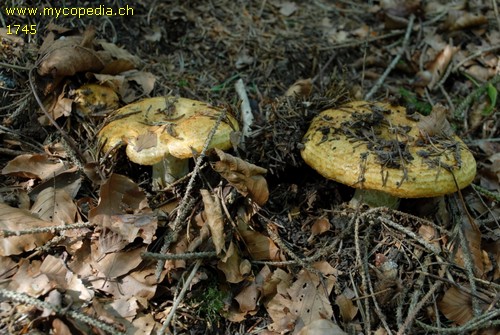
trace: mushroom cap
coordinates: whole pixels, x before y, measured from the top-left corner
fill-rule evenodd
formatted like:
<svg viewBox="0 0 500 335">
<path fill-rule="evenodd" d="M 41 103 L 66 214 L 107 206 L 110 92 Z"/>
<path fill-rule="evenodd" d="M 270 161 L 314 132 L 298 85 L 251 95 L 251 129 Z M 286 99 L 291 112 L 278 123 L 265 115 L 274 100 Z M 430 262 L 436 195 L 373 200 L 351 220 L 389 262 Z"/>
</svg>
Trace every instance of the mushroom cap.
<svg viewBox="0 0 500 335">
<path fill-rule="evenodd" d="M 452 193 L 469 185 L 475 177 L 476 171 L 475 159 L 464 143 L 455 135 L 425 136 L 421 131 L 418 122 L 408 116 L 404 107 L 397 107 L 384 103 L 360 101 L 354 101 L 338 108 L 325 110 L 314 118 L 303 140 L 304 145 L 301 154 L 306 163 L 325 177 L 356 188 L 379 190 L 401 198 L 417 198 L 432 197 Z"/>
<path fill-rule="evenodd" d="M 193 157 L 193 151 L 201 152 L 207 138 L 222 110 L 220 110 L 203 102 L 189 99 L 170 96 L 150 98 L 124 106 L 114 113 L 115 120 L 106 125 L 98 134 L 99 140 L 102 145 L 102 151 L 107 152 L 113 148 L 123 145 L 127 145 L 126 152 L 130 160 L 140 165 L 153 165 L 161 161 L 165 155 L 171 155 L 177 158 L 183 159 Z M 230 141 L 230 132 L 238 130 L 238 123 L 234 117 L 228 113 L 219 125 L 210 143 L 209 148 L 229 149 L 232 145 Z"/>
</svg>

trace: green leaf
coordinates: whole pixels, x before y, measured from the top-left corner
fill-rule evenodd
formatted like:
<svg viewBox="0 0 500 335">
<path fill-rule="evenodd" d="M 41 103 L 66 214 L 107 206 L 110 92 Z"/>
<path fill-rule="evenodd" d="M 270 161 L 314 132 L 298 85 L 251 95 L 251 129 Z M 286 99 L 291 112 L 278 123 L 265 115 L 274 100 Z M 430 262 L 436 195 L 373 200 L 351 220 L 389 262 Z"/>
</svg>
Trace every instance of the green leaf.
<svg viewBox="0 0 500 335">
<path fill-rule="evenodd" d="M 487 116 L 489 116 L 495 108 L 497 101 L 498 92 L 494 85 L 493 86 L 490 82 L 487 87 L 487 93 L 490 100 L 490 102 L 489 106 L 482 111 L 482 115 Z"/>
</svg>

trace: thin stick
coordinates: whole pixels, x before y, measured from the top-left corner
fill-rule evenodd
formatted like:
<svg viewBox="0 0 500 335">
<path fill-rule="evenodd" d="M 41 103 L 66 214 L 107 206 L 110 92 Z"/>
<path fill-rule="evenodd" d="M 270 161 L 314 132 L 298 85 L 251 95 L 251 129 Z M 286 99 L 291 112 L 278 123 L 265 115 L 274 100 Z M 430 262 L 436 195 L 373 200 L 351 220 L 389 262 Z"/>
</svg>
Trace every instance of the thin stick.
<svg viewBox="0 0 500 335">
<path fill-rule="evenodd" d="M 169 313 L 159 333 L 159 335 L 163 335 L 170 324 L 180 303 L 183 299 L 189 287 L 201 264 L 201 260 L 198 260 L 194 265 L 192 270 L 188 277 L 184 283 L 181 291 L 178 296 L 177 296 Z"/>
<path fill-rule="evenodd" d="M 404 53 L 406 51 L 413 26 L 415 17 L 414 15 L 411 15 L 409 21 L 406 32 L 404 38 L 402 47 L 396 56 L 385 71 L 372 88 L 365 96 L 365 100 L 370 100 L 372 97 L 378 90 L 380 88 L 387 77 L 397 64 Z"/>
<path fill-rule="evenodd" d="M 29 83 L 33 94 L 40 108 L 51 124 L 58 130 L 62 137 L 66 140 L 68 144 L 71 148 L 77 155 L 78 159 L 85 163 L 84 155 L 79 151 L 78 147 L 72 138 L 64 131 L 50 114 L 45 108 L 39 96 L 36 91 L 34 84 L 33 72 L 35 68 L 32 68 L 29 72 Z"/>
<path fill-rule="evenodd" d="M 0 230 L 0 237 L 16 236 L 33 234 L 44 233 L 52 233 L 67 230 L 76 229 L 89 228 L 93 226 L 92 224 L 88 223 L 78 223 L 76 224 L 71 224 L 59 226 L 38 227 L 30 228 L 30 229 L 14 231 L 5 229 L 6 230 Z"/>
<path fill-rule="evenodd" d="M 498 25 L 498 29 L 500 30 L 500 17 L 498 8 L 497 4 L 497 0 L 492 0 L 492 3 L 495 15 L 496 20 Z"/>
<path fill-rule="evenodd" d="M 242 79 L 241 78 L 236 81 L 235 85 L 235 89 L 241 101 L 241 107 L 240 105 L 241 110 L 242 130 L 242 142 L 241 142 L 243 149 L 245 144 L 245 138 L 249 136 L 251 131 L 251 127 L 254 121 L 254 117 L 251 108 L 247 93 L 246 94 L 246 89 Z"/>
<path fill-rule="evenodd" d="M 193 252 L 189 253 L 171 254 L 163 254 L 148 252 L 141 253 L 141 257 L 145 259 L 170 260 L 186 260 L 191 259 L 210 258 L 218 256 L 215 251 L 211 252 Z"/>
<path fill-rule="evenodd" d="M 7 68 L 10 68 L 23 71 L 28 71 L 32 68 L 17 65 L 1 62 L 0 61 L 0 66 Z"/>
<path fill-rule="evenodd" d="M 112 335 L 121 335 L 125 334 L 119 331 L 111 325 L 95 319 L 79 311 L 60 307 L 35 298 L 23 293 L 8 290 L 0 288 L 0 297 L 16 302 L 35 307 L 41 310 L 46 309 L 52 310 L 58 315 L 63 316 L 67 316 L 106 332 Z"/>
</svg>

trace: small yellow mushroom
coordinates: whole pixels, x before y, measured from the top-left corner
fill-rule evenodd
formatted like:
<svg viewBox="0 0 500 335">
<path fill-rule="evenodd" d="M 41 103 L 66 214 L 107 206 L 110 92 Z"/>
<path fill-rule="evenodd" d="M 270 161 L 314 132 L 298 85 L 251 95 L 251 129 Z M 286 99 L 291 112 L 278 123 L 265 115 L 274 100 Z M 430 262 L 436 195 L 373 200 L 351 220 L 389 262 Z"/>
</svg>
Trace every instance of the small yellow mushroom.
<svg viewBox="0 0 500 335">
<path fill-rule="evenodd" d="M 153 181 L 160 186 L 164 186 L 173 182 L 188 173 L 188 158 L 192 157 L 194 152 L 201 152 L 208 136 L 220 115 L 221 110 L 206 103 L 189 99 L 167 96 L 146 99 L 123 107 L 115 112 L 114 119 L 99 132 L 98 136 L 104 152 L 108 152 L 118 146 L 126 145 L 126 154 L 132 162 L 142 165 L 153 165 Z M 238 130 L 238 123 L 234 117 L 228 113 L 219 125 L 208 147 L 209 148 L 229 149 L 232 145 L 230 141 L 230 133 Z"/>
</svg>

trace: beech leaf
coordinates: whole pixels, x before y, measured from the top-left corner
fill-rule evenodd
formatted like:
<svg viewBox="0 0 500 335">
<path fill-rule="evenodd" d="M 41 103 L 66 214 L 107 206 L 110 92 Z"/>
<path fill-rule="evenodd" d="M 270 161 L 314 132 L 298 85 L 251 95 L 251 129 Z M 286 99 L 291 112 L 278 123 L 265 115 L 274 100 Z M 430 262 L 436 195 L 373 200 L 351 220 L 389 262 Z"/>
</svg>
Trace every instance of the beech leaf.
<svg viewBox="0 0 500 335">
<path fill-rule="evenodd" d="M 244 196 L 248 196 L 260 206 L 264 205 L 267 201 L 269 197 L 269 192 L 266 179 L 262 176 L 267 172 L 267 170 L 226 153 L 219 149 L 215 149 L 215 151 L 219 157 L 220 160 L 212 164 L 213 169 L 229 182 L 238 192 Z"/>
</svg>

